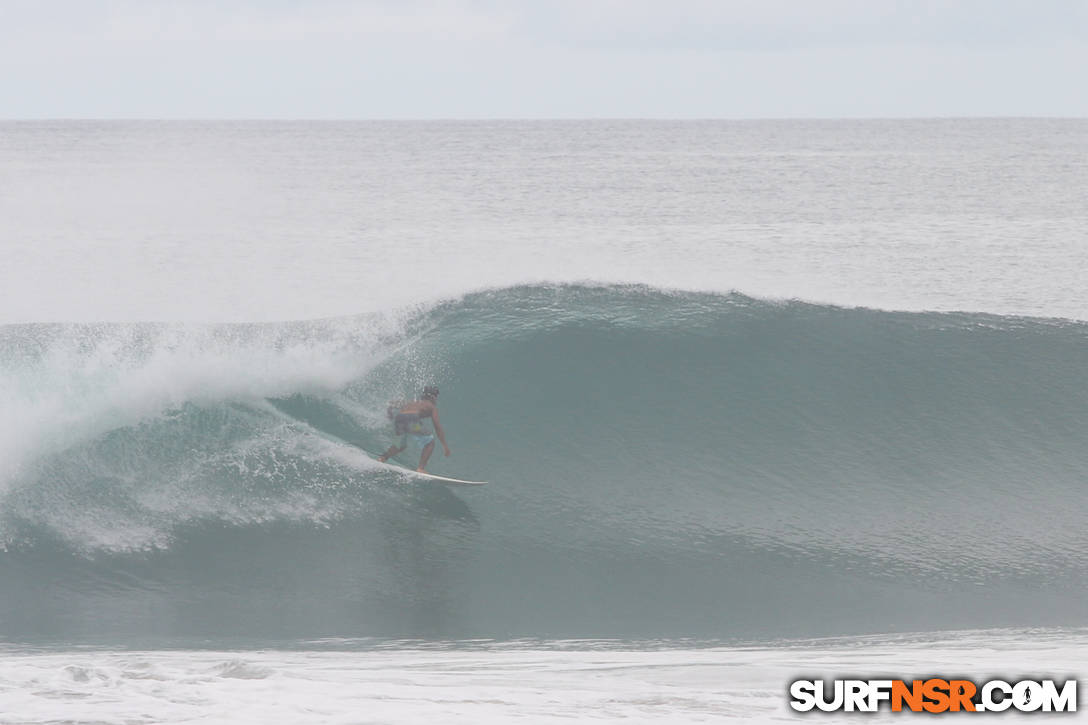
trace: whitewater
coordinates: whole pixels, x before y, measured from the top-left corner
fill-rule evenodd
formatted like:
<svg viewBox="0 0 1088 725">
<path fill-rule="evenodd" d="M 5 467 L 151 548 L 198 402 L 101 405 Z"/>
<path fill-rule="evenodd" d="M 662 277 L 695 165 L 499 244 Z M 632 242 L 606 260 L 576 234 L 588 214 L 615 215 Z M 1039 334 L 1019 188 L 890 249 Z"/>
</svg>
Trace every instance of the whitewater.
<svg viewBox="0 0 1088 725">
<path fill-rule="evenodd" d="M 256 123 L 0 122 L 0 722 L 405 722 L 790 720 L 786 683 L 800 676 L 1084 676 L 1088 538 L 1083 522 L 1088 474 L 1088 296 L 1083 285 L 1088 221 L 1088 121 L 949 121 Z M 392 443 L 385 406 L 435 382 L 454 456 L 433 458 L 433 472 L 492 482 L 471 492 L 422 483 L 375 465 L 367 455 Z"/>
</svg>

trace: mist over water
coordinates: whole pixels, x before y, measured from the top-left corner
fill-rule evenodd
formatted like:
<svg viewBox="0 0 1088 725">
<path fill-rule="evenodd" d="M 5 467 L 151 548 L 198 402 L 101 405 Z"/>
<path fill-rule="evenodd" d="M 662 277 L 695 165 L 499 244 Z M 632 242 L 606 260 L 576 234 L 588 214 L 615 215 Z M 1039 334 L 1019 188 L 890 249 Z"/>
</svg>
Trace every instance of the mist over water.
<svg viewBox="0 0 1088 725">
<path fill-rule="evenodd" d="M 383 312 L 485 289 L 537 283 L 598 281 L 893 309 L 954 310 L 1087 318 L 1088 296 L 1080 272 L 1088 261 L 1082 235 L 1088 220 L 1088 121 L 1081 119 L 935 119 L 931 120 L 805 121 L 163 122 L 0 122 L 0 233 L 7 263 L 0 266 L 0 322 L 283 321 Z"/>
</svg>

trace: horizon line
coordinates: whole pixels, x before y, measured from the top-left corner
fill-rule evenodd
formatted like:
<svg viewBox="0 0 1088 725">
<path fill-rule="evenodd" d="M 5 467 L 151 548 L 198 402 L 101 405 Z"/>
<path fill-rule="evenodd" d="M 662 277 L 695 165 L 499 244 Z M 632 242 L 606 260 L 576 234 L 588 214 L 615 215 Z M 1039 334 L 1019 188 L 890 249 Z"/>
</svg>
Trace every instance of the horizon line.
<svg viewBox="0 0 1088 725">
<path fill-rule="evenodd" d="M 376 122 L 418 123 L 435 122 L 569 122 L 602 121 L 677 122 L 853 121 L 1000 120 L 1088 120 L 1088 115 L 1053 115 L 983 114 L 973 115 L 952 114 L 948 115 L 917 115 L 895 116 L 874 115 L 844 116 L 584 116 L 436 116 L 404 117 L 270 116 L 192 116 L 46 116 L 0 117 L 0 123 L 61 122 L 157 122 L 161 123 L 184 122 L 323 122 L 330 123 L 353 122 L 369 123 Z"/>
</svg>

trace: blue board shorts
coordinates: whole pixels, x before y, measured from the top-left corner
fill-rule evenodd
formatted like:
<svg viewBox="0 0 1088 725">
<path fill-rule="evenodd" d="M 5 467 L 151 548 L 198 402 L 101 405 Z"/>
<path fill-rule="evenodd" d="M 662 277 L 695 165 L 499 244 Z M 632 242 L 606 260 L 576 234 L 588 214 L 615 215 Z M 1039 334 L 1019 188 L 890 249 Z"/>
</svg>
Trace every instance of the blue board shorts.
<svg viewBox="0 0 1088 725">
<path fill-rule="evenodd" d="M 394 419 L 395 433 L 401 436 L 399 447 L 406 448 L 409 441 L 421 449 L 434 442 L 435 438 L 434 434 L 425 429 L 421 418 L 415 414 L 397 414 Z"/>
</svg>

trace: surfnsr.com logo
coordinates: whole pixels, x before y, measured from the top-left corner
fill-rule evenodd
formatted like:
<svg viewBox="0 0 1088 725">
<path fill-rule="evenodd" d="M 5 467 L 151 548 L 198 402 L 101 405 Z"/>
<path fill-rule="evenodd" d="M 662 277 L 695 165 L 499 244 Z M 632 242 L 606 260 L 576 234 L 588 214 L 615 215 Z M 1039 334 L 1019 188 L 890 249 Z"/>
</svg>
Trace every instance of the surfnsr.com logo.
<svg viewBox="0 0 1088 725">
<path fill-rule="evenodd" d="M 1016 681 L 992 680 L 982 683 L 961 679 L 930 678 L 925 680 L 859 679 L 841 679 L 828 682 L 821 680 L 795 680 L 789 687 L 790 705 L 794 711 L 805 712 L 813 711 L 877 712 L 886 704 L 892 712 L 1002 712 L 1011 709 L 1023 712 L 1077 712 L 1077 680 L 1073 679 L 1060 683 L 1046 679 Z"/>
</svg>

